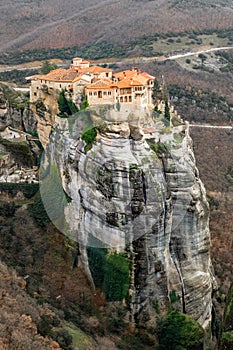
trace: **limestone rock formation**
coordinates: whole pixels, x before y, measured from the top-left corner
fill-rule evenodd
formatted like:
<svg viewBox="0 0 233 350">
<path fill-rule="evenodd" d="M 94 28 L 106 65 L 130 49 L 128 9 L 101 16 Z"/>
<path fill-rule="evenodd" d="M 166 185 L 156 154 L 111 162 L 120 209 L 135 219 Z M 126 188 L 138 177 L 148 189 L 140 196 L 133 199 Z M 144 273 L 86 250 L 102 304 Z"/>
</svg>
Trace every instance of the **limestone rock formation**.
<svg viewBox="0 0 233 350">
<path fill-rule="evenodd" d="M 188 125 L 181 122 L 178 126 L 165 126 L 163 118 L 154 118 L 149 111 L 142 110 L 134 111 L 119 111 L 106 107 L 97 111 L 89 111 L 69 120 L 57 118 L 47 149 L 44 165 L 45 172 L 55 167 L 60 175 L 62 183 L 62 187 L 71 200 L 65 205 L 63 223 L 54 216 L 53 220 L 65 234 L 69 235 L 79 243 L 82 263 L 88 276 L 92 280 L 86 251 L 88 246 L 105 246 L 111 251 L 126 252 L 131 263 L 129 297 L 130 318 L 132 322 L 141 323 L 147 321 L 152 313 L 152 304 L 156 301 L 161 311 L 166 309 L 170 292 L 175 291 L 180 298 L 180 309 L 190 315 L 206 329 L 210 325 L 212 304 L 211 297 L 214 281 L 210 258 L 209 210 L 204 187 L 201 181 L 196 167 Z M 96 139 L 87 146 L 81 138 L 82 128 L 88 120 L 96 126 L 97 134 Z M 56 202 L 62 201 L 59 195 L 49 202 L 44 194 L 45 206 L 54 208 Z"/>
<path fill-rule="evenodd" d="M 46 148 L 46 144 L 48 143 L 49 137 L 51 130 L 52 125 L 54 124 L 55 116 L 59 112 L 57 100 L 58 96 L 58 91 L 48 91 L 47 86 L 42 86 L 40 93 L 40 98 L 34 103 L 30 103 L 30 107 L 32 111 L 35 116 L 37 123 L 37 131 L 41 142 L 44 148 Z"/>
<path fill-rule="evenodd" d="M 35 117 L 33 113 L 30 109 L 27 101 L 27 97 L 23 94 L 15 91 L 11 88 L 3 84 L 0 84 L 0 131 L 2 131 L 8 126 L 25 131 L 35 131 L 36 127 L 36 121 Z"/>
</svg>

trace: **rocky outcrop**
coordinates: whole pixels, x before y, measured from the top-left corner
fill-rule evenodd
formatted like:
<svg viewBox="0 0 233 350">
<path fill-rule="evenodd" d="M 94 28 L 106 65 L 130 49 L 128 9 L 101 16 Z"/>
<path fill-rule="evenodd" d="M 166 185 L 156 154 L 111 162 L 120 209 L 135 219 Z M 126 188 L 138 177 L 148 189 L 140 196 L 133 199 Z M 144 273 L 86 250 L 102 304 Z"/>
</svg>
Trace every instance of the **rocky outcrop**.
<svg viewBox="0 0 233 350">
<path fill-rule="evenodd" d="M 24 131 L 30 131 L 32 132 L 36 130 L 36 120 L 33 112 L 29 109 L 28 98 L 25 94 L 16 91 L 6 85 L 0 84 L 0 131 L 2 131 L 8 126 Z"/>
<path fill-rule="evenodd" d="M 54 123 L 56 114 L 58 114 L 59 110 L 57 101 L 58 95 L 58 91 L 48 90 L 48 87 L 45 85 L 43 85 L 40 90 L 40 98 L 34 102 L 29 105 L 37 121 L 37 130 L 41 143 L 45 149 L 49 140 L 49 136 L 51 131 L 52 126 Z"/>
<path fill-rule="evenodd" d="M 152 314 L 152 305 L 156 303 L 161 311 L 166 309 L 170 292 L 175 292 L 180 298 L 180 310 L 192 316 L 206 329 L 210 325 L 212 304 L 211 297 L 214 280 L 212 274 L 210 255 L 209 211 L 204 188 L 196 167 L 188 126 L 181 123 L 177 126 L 165 126 L 161 117 L 154 120 L 149 111 L 140 110 L 136 113 L 106 109 L 84 113 L 72 120 L 56 119 L 56 125 L 51 135 L 44 164 L 45 171 L 55 167 L 60 175 L 63 189 L 72 201 L 65 205 L 63 222 L 60 214 L 58 221 L 54 215 L 53 221 L 65 234 L 69 235 L 79 243 L 82 262 L 88 276 L 92 281 L 86 250 L 88 246 L 106 247 L 111 251 L 125 252 L 131 261 L 130 284 L 128 295 L 128 303 L 130 310 L 130 317 L 133 322 L 146 323 Z M 82 128 L 87 122 L 92 129 L 91 121 L 96 125 L 97 136 L 89 151 L 80 137 Z M 63 202 L 56 188 L 50 192 L 55 194 L 54 199 L 47 200 L 42 182 L 42 196 L 48 211 L 53 207 L 52 203 Z"/>
</svg>

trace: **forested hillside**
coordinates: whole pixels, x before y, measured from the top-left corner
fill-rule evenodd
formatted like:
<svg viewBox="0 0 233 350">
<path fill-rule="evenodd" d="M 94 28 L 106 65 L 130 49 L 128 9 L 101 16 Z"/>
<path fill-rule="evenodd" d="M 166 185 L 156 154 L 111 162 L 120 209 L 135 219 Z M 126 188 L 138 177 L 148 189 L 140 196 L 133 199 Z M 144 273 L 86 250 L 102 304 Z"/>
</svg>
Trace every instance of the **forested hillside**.
<svg viewBox="0 0 233 350">
<path fill-rule="evenodd" d="M 205 1 L 175 0 L 168 1 L 164 0 L 127 0 L 123 1 L 105 0 L 100 1 L 94 0 L 71 0 L 67 3 L 61 0 L 21 0 L 14 2 L 3 0 L 0 6 L 1 15 L 0 32 L 1 51 L 12 49 L 74 46 L 75 45 L 84 45 L 98 41 L 109 41 L 117 43 L 128 43 L 135 39 L 156 33 L 179 32 L 194 30 L 217 29 L 232 28 L 233 1 L 227 0 L 218 1 L 214 0 Z"/>
</svg>

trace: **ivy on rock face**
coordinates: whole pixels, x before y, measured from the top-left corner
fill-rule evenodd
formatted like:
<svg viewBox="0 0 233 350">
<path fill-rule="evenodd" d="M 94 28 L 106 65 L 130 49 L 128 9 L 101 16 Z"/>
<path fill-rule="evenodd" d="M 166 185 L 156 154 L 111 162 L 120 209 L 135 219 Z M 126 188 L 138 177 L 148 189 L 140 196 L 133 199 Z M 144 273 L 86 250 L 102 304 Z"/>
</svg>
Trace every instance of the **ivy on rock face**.
<svg viewBox="0 0 233 350">
<path fill-rule="evenodd" d="M 124 299 L 127 295 L 129 287 L 129 276 L 130 264 L 128 260 L 125 255 L 126 254 L 120 253 L 121 254 L 115 253 L 108 255 L 106 259 L 105 271 L 103 287 L 104 292 L 108 301 L 120 301 Z"/>
<path fill-rule="evenodd" d="M 96 287 L 102 288 L 105 294 L 107 301 L 122 301 L 127 295 L 129 287 L 130 261 L 129 261 L 124 253 L 108 253 L 107 248 L 97 247 L 93 247 L 89 246 L 87 250 L 88 259 L 89 267 L 91 271 L 93 280 Z"/>
<path fill-rule="evenodd" d="M 74 103 L 71 99 L 67 99 L 66 95 L 66 90 L 64 89 L 63 88 L 60 92 L 57 100 L 60 112 L 59 116 L 65 118 L 66 118 L 78 112 L 78 109 Z"/>
</svg>

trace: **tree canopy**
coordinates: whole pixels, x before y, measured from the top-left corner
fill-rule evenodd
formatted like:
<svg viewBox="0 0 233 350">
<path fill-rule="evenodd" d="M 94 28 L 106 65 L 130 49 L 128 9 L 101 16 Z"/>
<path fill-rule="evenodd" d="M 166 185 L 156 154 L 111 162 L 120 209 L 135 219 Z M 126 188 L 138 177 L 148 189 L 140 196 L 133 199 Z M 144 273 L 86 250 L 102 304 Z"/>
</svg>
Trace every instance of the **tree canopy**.
<svg viewBox="0 0 233 350">
<path fill-rule="evenodd" d="M 189 316 L 181 313 L 176 310 L 171 310 L 173 311 L 169 312 L 166 318 L 160 320 L 158 323 L 156 332 L 158 337 L 159 343 L 158 350 L 194 350 L 203 348 L 203 343 L 204 331 L 200 325 Z"/>
<path fill-rule="evenodd" d="M 43 74 L 47 74 L 52 70 L 56 69 L 59 67 L 55 64 L 57 63 L 51 62 L 50 62 L 46 60 L 42 66 L 41 69 L 41 73 Z"/>
</svg>

